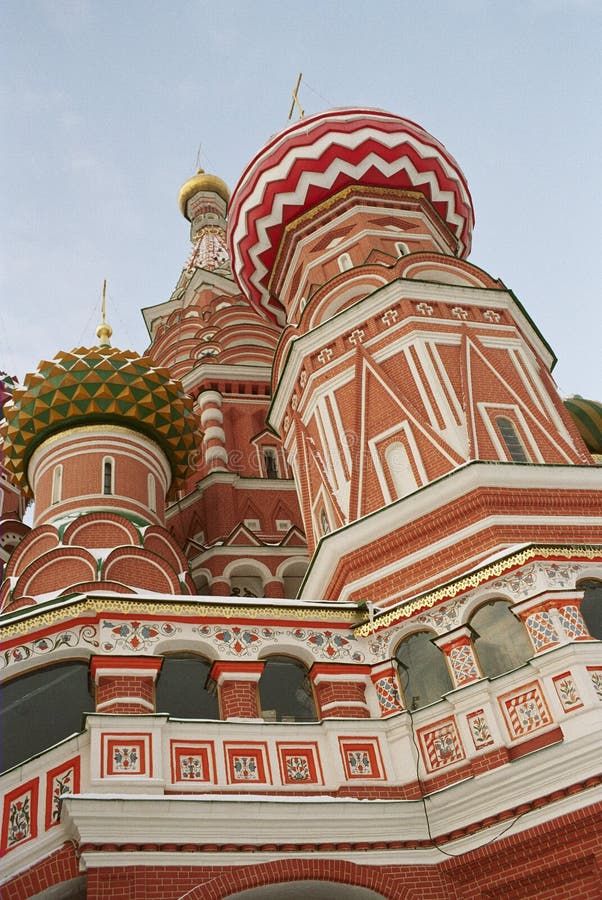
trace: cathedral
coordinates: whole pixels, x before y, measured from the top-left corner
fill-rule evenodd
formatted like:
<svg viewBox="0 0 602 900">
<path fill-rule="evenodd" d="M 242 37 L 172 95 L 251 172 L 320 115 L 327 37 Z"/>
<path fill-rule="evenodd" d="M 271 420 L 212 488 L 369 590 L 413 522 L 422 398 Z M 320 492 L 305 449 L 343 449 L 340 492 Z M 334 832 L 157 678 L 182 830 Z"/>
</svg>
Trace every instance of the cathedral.
<svg viewBox="0 0 602 900">
<path fill-rule="evenodd" d="M 552 377 L 555 356 L 521 298 L 469 259 L 474 204 L 463 171 L 443 143 L 410 120 L 377 109 L 343 108 L 301 119 L 270 139 L 249 162 L 232 192 L 220 177 L 200 170 L 181 187 L 178 206 L 190 226 L 190 250 L 171 297 L 142 310 L 150 341 L 144 355 L 121 347 L 104 314 L 92 346 L 60 349 L 20 383 L 5 373 L 1 381 L 3 460 L 1 487 L 2 895 L 7 900 L 278 900 L 598 899 L 602 877 L 602 652 L 602 403 L 577 397 L 562 400 Z"/>
</svg>

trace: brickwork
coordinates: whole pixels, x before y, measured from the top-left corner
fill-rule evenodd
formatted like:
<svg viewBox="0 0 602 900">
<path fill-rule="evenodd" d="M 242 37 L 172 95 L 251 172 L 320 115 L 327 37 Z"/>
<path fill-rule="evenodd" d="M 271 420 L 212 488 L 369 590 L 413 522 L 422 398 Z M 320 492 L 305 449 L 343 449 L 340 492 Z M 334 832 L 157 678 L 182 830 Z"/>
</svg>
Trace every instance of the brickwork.
<svg viewBox="0 0 602 900">
<path fill-rule="evenodd" d="M 224 680 L 219 689 L 220 712 L 223 719 L 238 718 L 258 718 L 260 714 L 258 690 L 257 683 L 253 681 L 239 681 L 233 680 Z"/>
</svg>

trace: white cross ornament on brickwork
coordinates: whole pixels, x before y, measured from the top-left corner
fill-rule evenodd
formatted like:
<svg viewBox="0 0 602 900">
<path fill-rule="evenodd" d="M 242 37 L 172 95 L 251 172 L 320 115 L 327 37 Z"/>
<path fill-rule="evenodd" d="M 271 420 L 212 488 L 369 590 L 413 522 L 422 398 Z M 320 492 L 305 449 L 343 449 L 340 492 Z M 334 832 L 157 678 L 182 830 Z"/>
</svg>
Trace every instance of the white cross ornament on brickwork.
<svg viewBox="0 0 602 900">
<path fill-rule="evenodd" d="M 388 309 L 382 317 L 381 321 L 388 327 L 392 325 L 397 321 L 398 317 L 398 312 L 393 309 Z"/>
<path fill-rule="evenodd" d="M 457 306 L 451 309 L 451 315 L 458 319 L 465 320 L 468 318 L 468 314 L 467 310 L 461 307 Z"/>
<path fill-rule="evenodd" d="M 498 323 L 501 318 L 500 314 L 496 311 L 488 309 L 483 314 L 484 319 L 492 323 Z"/>
<path fill-rule="evenodd" d="M 357 345 L 357 343 L 362 343 L 365 336 L 365 332 L 361 329 L 357 328 L 349 336 L 349 342 L 353 345 Z"/>
<path fill-rule="evenodd" d="M 422 315 L 427 316 L 432 316 L 433 312 L 433 307 L 425 302 L 418 303 L 416 308 L 418 312 Z"/>
<path fill-rule="evenodd" d="M 325 364 L 326 362 L 330 361 L 333 355 L 333 351 L 328 347 L 323 349 L 318 356 L 318 360 L 321 364 Z"/>
</svg>

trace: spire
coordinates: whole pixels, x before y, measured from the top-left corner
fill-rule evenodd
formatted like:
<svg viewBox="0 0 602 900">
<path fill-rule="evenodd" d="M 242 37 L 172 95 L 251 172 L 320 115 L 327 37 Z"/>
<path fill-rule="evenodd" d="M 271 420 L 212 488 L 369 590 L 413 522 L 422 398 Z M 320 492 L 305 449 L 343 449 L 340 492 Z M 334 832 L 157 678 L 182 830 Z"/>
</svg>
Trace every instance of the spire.
<svg viewBox="0 0 602 900">
<path fill-rule="evenodd" d="M 112 329 L 106 320 L 106 279 L 104 279 L 103 286 L 101 309 L 101 316 L 102 314 L 101 324 L 97 327 L 96 332 L 98 339 L 98 345 L 101 347 L 111 347 L 110 340 L 112 333 Z"/>
<path fill-rule="evenodd" d="M 198 268 L 212 271 L 216 270 L 229 273 L 230 269 L 226 241 L 226 210 L 230 194 L 227 185 L 220 177 L 204 172 L 202 168 L 182 186 L 179 196 L 179 204 L 181 212 L 191 222 L 191 235 L 192 251 L 184 272 L 190 273 Z"/>
</svg>

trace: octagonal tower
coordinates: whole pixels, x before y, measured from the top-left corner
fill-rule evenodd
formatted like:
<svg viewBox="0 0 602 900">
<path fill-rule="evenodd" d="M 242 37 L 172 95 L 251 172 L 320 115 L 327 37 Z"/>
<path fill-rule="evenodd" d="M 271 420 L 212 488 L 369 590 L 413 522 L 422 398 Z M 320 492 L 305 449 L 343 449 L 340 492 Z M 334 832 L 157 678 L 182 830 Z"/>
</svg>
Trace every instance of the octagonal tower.
<svg viewBox="0 0 602 900">
<path fill-rule="evenodd" d="M 229 242 L 234 274 L 251 301 L 284 327 L 274 361 L 270 425 L 281 437 L 298 486 L 310 550 L 316 550 L 304 590 L 333 599 L 371 599 L 385 606 L 434 584 L 444 570 L 455 576 L 492 554 L 533 537 L 523 512 L 537 516 L 542 540 L 559 541 L 574 535 L 574 527 L 560 525 L 563 515 L 582 514 L 588 503 L 587 478 L 580 466 L 593 462 L 558 396 L 550 372 L 555 360 L 547 344 L 506 285 L 467 261 L 475 215 L 466 180 L 457 162 L 439 141 L 414 122 L 376 109 L 333 110 L 301 121 L 275 136 L 252 160 L 235 188 L 229 207 Z M 591 540 L 597 527 L 584 527 Z M 428 532 L 420 523 L 429 515 Z"/>
</svg>

